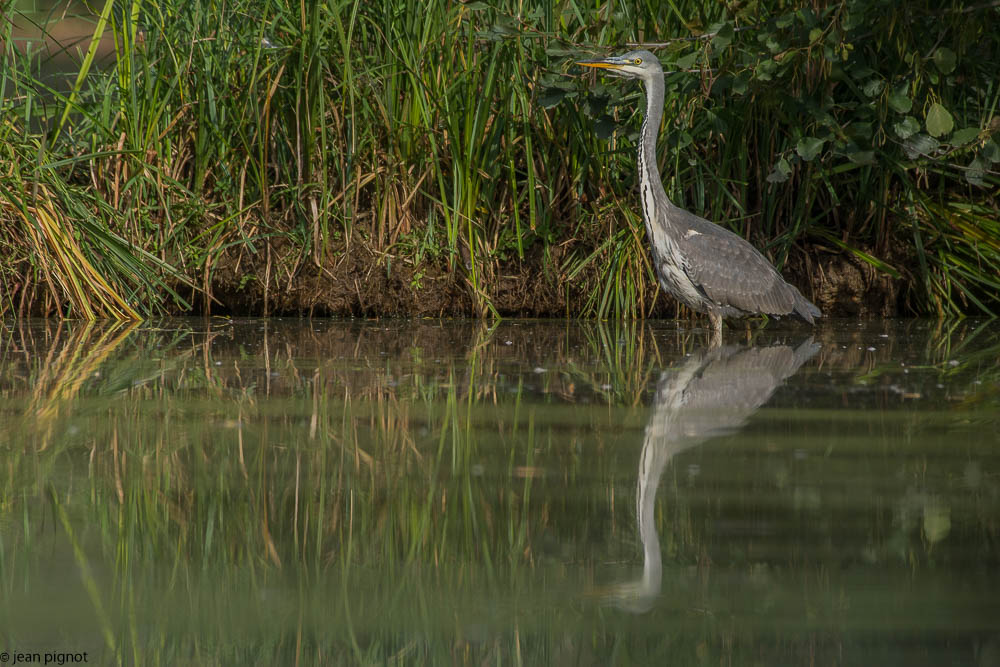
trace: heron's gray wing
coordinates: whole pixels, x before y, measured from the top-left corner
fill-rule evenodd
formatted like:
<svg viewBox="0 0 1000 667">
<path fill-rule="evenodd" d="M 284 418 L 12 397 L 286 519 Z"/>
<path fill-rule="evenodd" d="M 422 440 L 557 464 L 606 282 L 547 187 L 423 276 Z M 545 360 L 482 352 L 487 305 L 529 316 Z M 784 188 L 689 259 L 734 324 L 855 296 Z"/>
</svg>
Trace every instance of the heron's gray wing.
<svg viewBox="0 0 1000 667">
<path fill-rule="evenodd" d="M 678 241 L 686 260 L 685 270 L 693 282 L 717 305 L 733 307 L 746 312 L 760 312 L 778 315 L 792 313 L 796 304 L 797 290 L 786 283 L 766 258 L 749 243 L 730 231 L 692 214 L 684 222 L 688 229 Z"/>
</svg>

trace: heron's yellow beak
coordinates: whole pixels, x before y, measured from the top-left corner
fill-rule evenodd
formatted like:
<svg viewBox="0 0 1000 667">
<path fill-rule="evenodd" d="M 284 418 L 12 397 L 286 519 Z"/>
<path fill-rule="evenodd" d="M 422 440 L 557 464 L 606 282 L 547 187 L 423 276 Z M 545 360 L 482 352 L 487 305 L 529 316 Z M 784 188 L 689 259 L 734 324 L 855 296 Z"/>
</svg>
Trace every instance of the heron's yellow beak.
<svg viewBox="0 0 1000 667">
<path fill-rule="evenodd" d="M 577 61 L 576 64 L 582 66 L 587 67 L 609 69 L 621 69 L 623 63 L 604 61 L 606 60 L 589 60 L 585 61 Z"/>
</svg>

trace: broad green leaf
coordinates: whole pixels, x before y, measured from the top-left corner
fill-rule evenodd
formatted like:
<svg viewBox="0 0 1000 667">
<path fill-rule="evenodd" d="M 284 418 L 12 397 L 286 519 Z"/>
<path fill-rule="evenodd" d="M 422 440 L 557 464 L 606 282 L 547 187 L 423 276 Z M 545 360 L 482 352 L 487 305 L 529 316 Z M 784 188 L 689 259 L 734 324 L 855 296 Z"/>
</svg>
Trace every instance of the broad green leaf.
<svg viewBox="0 0 1000 667">
<path fill-rule="evenodd" d="M 1000 162 L 1000 146 L 998 146 L 994 139 L 988 139 L 985 143 L 981 151 L 981 154 L 992 163 Z"/>
<path fill-rule="evenodd" d="M 934 103 L 928 112 L 925 120 L 928 133 L 934 137 L 940 137 L 948 133 L 953 129 L 954 123 L 952 115 L 939 103 Z"/>
<path fill-rule="evenodd" d="M 950 143 L 956 146 L 962 146 L 974 140 L 979 136 L 980 130 L 978 127 L 970 127 L 955 131 L 951 138 Z"/>
<path fill-rule="evenodd" d="M 910 159 L 914 159 L 921 155 L 929 155 L 938 149 L 940 144 L 937 140 L 924 134 L 918 134 L 911 137 L 904 142 L 904 151 Z"/>
<path fill-rule="evenodd" d="M 865 23 L 866 19 L 864 10 L 856 7 L 849 11 L 843 20 L 842 26 L 845 31 L 851 31 Z"/>
<path fill-rule="evenodd" d="M 731 23 L 727 22 L 721 24 L 717 24 L 711 28 L 709 32 L 714 32 L 715 34 L 712 40 L 712 47 L 717 50 L 722 50 L 730 45 L 735 34 L 734 28 Z"/>
<path fill-rule="evenodd" d="M 934 51 L 933 59 L 938 69 L 944 74 L 949 74 L 955 69 L 956 63 L 956 54 L 950 49 L 946 47 L 940 47 Z"/>
<path fill-rule="evenodd" d="M 777 65 L 773 60 L 768 58 L 760 61 L 754 71 L 754 77 L 762 81 L 768 81 L 772 79 L 774 74 L 777 69 Z"/>
<path fill-rule="evenodd" d="M 824 140 L 813 137 L 804 137 L 797 142 L 796 149 L 797 154 L 805 161 L 811 161 L 817 156 L 822 149 Z"/>
<path fill-rule="evenodd" d="M 823 30 L 817 27 L 812 29 L 809 34 L 809 43 L 815 43 L 821 38 L 823 34 Z"/>
<path fill-rule="evenodd" d="M 555 106 L 561 102 L 568 92 L 558 89 L 546 89 L 538 99 L 539 105 L 544 108 L 550 108 Z"/>
<path fill-rule="evenodd" d="M 973 185 L 980 186 L 984 185 L 984 179 L 987 166 L 986 162 L 981 157 L 977 156 L 971 162 L 965 172 L 965 177 L 968 182 Z"/>
<path fill-rule="evenodd" d="M 615 124 L 612 119 L 605 116 L 598 121 L 595 125 L 595 134 L 601 139 L 609 139 L 614 134 Z"/>
<path fill-rule="evenodd" d="M 701 52 L 695 51 L 677 59 L 674 62 L 675 67 L 682 70 L 691 68 L 697 60 Z"/>
<path fill-rule="evenodd" d="M 888 102 L 890 107 L 898 113 L 908 113 L 912 108 L 912 100 L 898 89 L 889 96 Z"/>
<path fill-rule="evenodd" d="M 880 94 L 884 87 L 884 83 L 881 79 L 875 78 L 864 83 L 862 89 L 864 94 L 869 97 L 875 97 Z"/>
<path fill-rule="evenodd" d="M 775 165 L 771 173 L 766 178 L 767 182 L 772 183 L 782 183 L 788 180 L 792 170 L 790 165 L 785 158 L 781 158 Z"/>
<path fill-rule="evenodd" d="M 851 77 L 858 81 L 866 80 L 875 75 L 875 71 L 863 64 L 859 63 L 855 63 L 850 66 Z"/>
<path fill-rule="evenodd" d="M 920 123 L 913 117 L 908 115 L 901 122 L 893 124 L 893 128 L 896 134 L 902 139 L 906 139 L 920 131 Z"/>
</svg>

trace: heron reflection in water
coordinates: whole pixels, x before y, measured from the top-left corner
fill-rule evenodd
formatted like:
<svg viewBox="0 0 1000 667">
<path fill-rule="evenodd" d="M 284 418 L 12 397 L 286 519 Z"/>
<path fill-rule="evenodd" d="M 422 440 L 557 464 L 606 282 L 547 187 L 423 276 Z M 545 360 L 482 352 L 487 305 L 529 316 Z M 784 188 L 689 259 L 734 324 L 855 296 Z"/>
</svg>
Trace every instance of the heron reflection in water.
<svg viewBox="0 0 1000 667">
<path fill-rule="evenodd" d="M 822 312 L 785 280 L 762 254 L 743 238 L 724 228 L 674 205 L 667 196 L 662 184 L 656 156 L 656 142 L 664 106 L 664 73 L 656 56 L 648 51 L 640 50 L 605 59 L 578 61 L 581 66 L 602 69 L 615 76 L 642 80 L 646 89 L 647 109 L 641 132 L 638 156 L 640 202 L 657 274 L 662 287 L 679 301 L 696 311 L 708 314 L 713 330 L 713 344 L 720 343 L 723 318 L 758 314 L 795 315 L 811 324 Z"/>
<path fill-rule="evenodd" d="M 659 595 L 662 581 L 662 563 L 659 539 L 654 520 L 654 509 L 658 485 L 666 466 L 674 456 L 710 438 L 730 433 L 742 427 L 748 418 L 770 398 L 776 389 L 822 347 L 810 338 L 795 348 L 783 345 L 763 347 L 713 346 L 687 359 L 680 367 L 663 373 L 659 379 L 652 414 L 646 427 L 639 465 L 636 498 L 637 521 L 643 549 L 643 574 L 640 580 L 614 586 L 606 599 L 621 608 L 638 613 L 649 611 Z"/>
</svg>

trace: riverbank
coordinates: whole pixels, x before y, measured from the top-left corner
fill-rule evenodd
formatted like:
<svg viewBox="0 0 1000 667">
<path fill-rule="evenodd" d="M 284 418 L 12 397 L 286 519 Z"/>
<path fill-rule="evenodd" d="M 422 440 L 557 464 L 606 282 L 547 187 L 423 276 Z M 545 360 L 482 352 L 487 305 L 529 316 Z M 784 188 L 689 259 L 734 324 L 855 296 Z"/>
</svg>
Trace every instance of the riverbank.
<svg viewBox="0 0 1000 667">
<path fill-rule="evenodd" d="M 329 256 L 321 267 L 307 260 L 283 277 L 263 264 L 259 256 L 241 259 L 231 255 L 223 255 L 214 274 L 215 281 L 208 290 L 192 293 L 193 311 L 232 315 L 283 315 L 397 317 L 475 316 L 479 313 L 467 272 L 450 273 L 439 267 L 413 267 L 402 257 L 379 257 L 367 250 L 355 250 L 349 255 Z M 905 311 L 905 281 L 882 274 L 853 255 L 814 248 L 801 251 L 784 272 L 829 316 L 891 317 Z M 600 275 L 594 270 L 575 284 L 568 284 L 564 276 L 550 275 L 542 257 L 534 256 L 520 262 L 490 264 L 488 275 L 483 275 L 483 296 L 501 316 L 528 317 L 565 317 L 596 310 L 592 292 L 600 285 Z M 649 281 L 637 296 L 639 315 L 652 318 L 686 317 L 691 314 Z M 293 266 L 296 259 L 273 251 L 273 266 Z M 275 276 L 269 285 L 242 279 L 243 274 Z M 549 260 L 557 266 L 560 259 L 574 250 L 571 245 Z M 211 294 L 211 304 L 207 304 L 204 294 Z"/>
<path fill-rule="evenodd" d="M 111 2 L 81 23 L 92 27 L 90 40 L 66 45 L 54 24 L 32 36 L 30 28 L 56 19 L 18 14 L 0 28 L 0 315 L 127 317 L 192 313 L 400 316 L 503 315 L 615 318 L 686 315 L 657 290 L 635 195 L 635 138 L 644 102 L 638 87 L 583 75 L 571 62 L 583 54 L 620 50 L 626 42 L 651 42 L 669 74 L 658 158 L 668 194 L 677 204 L 732 229 L 754 244 L 827 315 L 872 316 L 995 313 L 1000 311 L 1000 184 L 995 63 L 1000 57 L 1000 37 L 985 28 L 1000 10 L 992 5 L 954 13 L 927 1 L 891 9 L 862 2 L 815 11 L 804 3 L 705 8 L 692 0 L 621 17 L 579 6 L 431 2 L 374 9 L 358 1 L 336 6 L 273 3 L 262 17 L 258 6 L 241 0 L 220 11 L 165 3 L 119 17 Z"/>
</svg>

